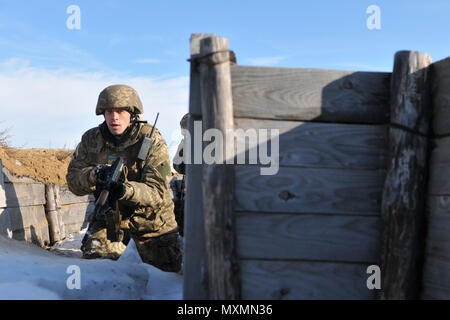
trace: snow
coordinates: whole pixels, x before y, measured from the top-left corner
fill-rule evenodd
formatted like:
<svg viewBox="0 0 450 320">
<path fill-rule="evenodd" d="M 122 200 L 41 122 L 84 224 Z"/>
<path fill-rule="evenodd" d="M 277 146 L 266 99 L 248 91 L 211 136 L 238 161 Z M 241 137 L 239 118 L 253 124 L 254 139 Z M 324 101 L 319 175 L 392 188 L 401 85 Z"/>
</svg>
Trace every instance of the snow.
<svg viewBox="0 0 450 320">
<path fill-rule="evenodd" d="M 136 249 L 135 243 L 131 240 L 123 254 L 117 261 L 99 259 L 91 260 L 82 259 L 79 248 L 83 232 L 55 246 L 49 251 L 40 248 L 32 244 L 5 238 L 0 236 L 0 299 L 4 300 L 29 299 L 37 300 L 74 299 L 94 299 L 123 300 L 127 299 L 138 300 L 157 300 L 161 299 L 172 300 L 182 300 L 182 274 L 165 272 L 150 265 L 143 263 Z"/>
</svg>

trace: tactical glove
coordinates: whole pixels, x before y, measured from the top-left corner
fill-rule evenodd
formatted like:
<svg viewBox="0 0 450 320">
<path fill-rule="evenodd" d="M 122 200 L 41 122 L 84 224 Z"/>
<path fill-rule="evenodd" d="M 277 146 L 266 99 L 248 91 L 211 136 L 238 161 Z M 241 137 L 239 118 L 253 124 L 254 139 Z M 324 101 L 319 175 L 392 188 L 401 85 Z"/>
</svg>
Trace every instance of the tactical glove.
<svg viewBox="0 0 450 320">
<path fill-rule="evenodd" d="M 94 170 L 94 176 L 96 184 L 96 185 L 101 186 L 106 184 L 106 181 L 111 169 L 111 165 L 105 164 L 101 164 L 103 165 L 98 165 Z"/>
<path fill-rule="evenodd" d="M 112 182 L 110 185 L 110 190 L 109 188 L 110 195 L 110 199 L 113 201 L 120 200 L 125 195 L 126 187 L 124 183 L 120 182 Z"/>
</svg>

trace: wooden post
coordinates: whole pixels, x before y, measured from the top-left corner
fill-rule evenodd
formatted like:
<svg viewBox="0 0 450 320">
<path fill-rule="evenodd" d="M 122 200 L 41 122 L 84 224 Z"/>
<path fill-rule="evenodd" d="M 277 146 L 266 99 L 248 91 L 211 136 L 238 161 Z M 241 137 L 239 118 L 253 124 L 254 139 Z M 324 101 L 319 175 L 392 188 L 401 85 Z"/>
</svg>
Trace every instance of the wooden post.
<svg viewBox="0 0 450 320">
<path fill-rule="evenodd" d="M 201 40 L 200 45 L 200 57 L 198 58 L 200 74 L 200 84 L 203 130 L 214 128 L 221 131 L 224 143 L 215 150 L 216 157 L 222 151 L 222 161 L 217 158 L 213 164 L 203 164 L 203 177 L 202 181 L 203 195 L 203 205 L 207 263 L 208 299 L 240 299 L 240 285 L 235 240 L 235 229 L 233 203 L 234 197 L 234 167 L 225 163 L 228 156 L 235 156 L 227 154 L 228 139 L 235 139 L 226 133 L 233 131 L 233 111 L 230 66 L 230 53 L 228 47 L 228 39 L 216 37 L 209 37 Z"/>
<path fill-rule="evenodd" d="M 187 300 L 197 299 L 202 300 L 207 299 L 206 259 L 202 191 L 201 183 L 202 177 L 202 164 L 194 164 L 193 156 L 186 165 L 186 190 L 185 213 L 184 250 L 184 271 L 183 298 Z M 212 34 L 193 34 L 190 40 L 191 60 L 190 83 L 189 113 L 193 116 L 189 117 L 187 126 L 191 139 L 190 150 L 193 152 L 195 139 L 194 134 L 194 119 L 201 119 L 200 82 L 200 76 L 195 59 L 200 55 L 200 40 L 206 37 L 213 36 Z"/>
<path fill-rule="evenodd" d="M 424 242 L 423 234 L 427 175 L 428 147 L 428 135 L 430 130 L 431 108 L 429 79 L 431 59 L 428 54 L 412 51 L 401 51 L 395 54 L 394 68 L 391 80 L 391 122 L 389 132 L 389 138 L 390 158 L 383 193 L 381 219 L 382 224 L 381 245 L 381 289 L 379 293 L 379 299 L 414 299 L 418 298 Z"/>
<path fill-rule="evenodd" d="M 62 240 L 62 236 L 60 228 L 60 220 L 58 217 L 57 207 L 55 195 L 56 187 L 55 189 L 55 184 L 45 184 L 46 210 L 46 216 L 48 221 L 49 227 L 50 238 L 51 244 L 53 244 L 61 240 Z"/>
</svg>

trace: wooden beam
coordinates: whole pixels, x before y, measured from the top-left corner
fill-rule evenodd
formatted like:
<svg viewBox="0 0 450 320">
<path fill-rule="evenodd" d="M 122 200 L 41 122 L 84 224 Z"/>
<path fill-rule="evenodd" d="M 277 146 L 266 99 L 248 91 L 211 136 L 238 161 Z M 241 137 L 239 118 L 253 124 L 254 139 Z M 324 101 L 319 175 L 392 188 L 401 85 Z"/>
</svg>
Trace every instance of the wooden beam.
<svg viewBox="0 0 450 320">
<path fill-rule="evenodd" d="M 383 124 L 389 121 L 389 87 L 390 73 L 372 72 L 362 72 L 334 70 L 266 67 L 250 67 L 237 65 L 231 67 L 234 112 L 236 117 L 295 120 L 308 121 Z"/>
<path fill-rule="evenodd" d="M 450 135 L 450 126 L 449 128 L 450 117 L 450 57 L 436 62 L 432 64 L 433 76 L 432 90 L 433 112 L 433 131 L 436 136 Z"/>
<path fill-rule="evenodd" d="M 400 51 L 395 56 L 394 68 L 391 81 L 391 127 L 389 133 L 389 141 L 391 158 L 383 191 L 381 218 L 382 233 L 381 238 L 381 257 L 382 287 L 379 293 L 379 299 L 414 299 L 418 297 L 423 249 L 423 235 L 426 187 L 427 177 L 427 151 L 431 112 L 429 85 L 431 59 L 428 54 L 411 51 Z"/>
<path fill-rule="evenodd" d="M 268 213 L 245 213 L 237 214 L 237 231 L 238 255 L 240 259 L 289 260 L 302 260 L 329 261 L 374 264 L 378 263 L 379 251 L 380 225 L 379 217 L 365 216 L 323 215 Z"/>
<path fill-rule="evenodd" d="M 0 216 L 3 221 L 9 222 L 9 226 L 6 232 L 8 233 L 12 232 L 12 237 L 17 240 L 32 242 L 42 247 L 48 246 L 50 243 L 50 238 L 48 224 L 45 215 L 45 210 L 43 205 L 36 205 L 38 206 L 15 207 L 0 209 Z"/>
<path fill-rule="evenodd" d="M 372 300 L 375 295 L 373 290 L 368 290 L 366 284 L 368 276 L 366 272 L 368 265 L 364 264 L 356 264 L 329 262 L 295 261 L 263 260 L 248 260 L 246 259 L 241 261 L 242 274 L 242 298 L 246 300 L 301 300 L 348 299 L 359 300 L 363 299 Z"/>
<path fill-rule="evenodd" d="M 84 203 L 78 203 L 66 205 L 63 205 L 60 210 L 61 215 L 66 234 L 79 232 L 87 226 L 87 218 L 94 210 L 96 204 L 89 202 Z"/>
<path fill-rule="evenodd" d="M 450 174 L 450 137 L 440 138 L 431 140 L 432 150 L 430 156 L 429 170 L 428 191 L 428 195 L 450 195 L 450 182 L 448 178 Z"/>
<path fill-rule="evenodd" d="M 39 205 L 44 205 L 46 201 L 45 198 L 45 183 L 10 183 L 6 182 L 4 185 L 5 189 L 7 207 L 19 207 Z"/>
<path fill-rule="evenodd" d="M 388 129 L 386 125 L 370 125 L 348 124 L 320 123 L 279 120 L 269 120 L 236 118 L 234 124 L 235 130 L 242 129 L 243 133 L 261 130 L 279 130 L 279 166 L 318 168 L 363 169 L 387 169 L 387 135 Z M 245 159 L 249 159 L 249 154 L 258 152 L 257 148 L 243 145 L 244 135 L 242 138 L 238 137 L 236 142 L 239 150 L 245 149 Z"/>
<path fill-rule="evenodd" d="M 62 227 L 59 220 L 58 215 L 59 215 L 56 200 L 56 198 L 59 193 L 59 189 L 56 184 L 45 184 L 46 206 L 46 215 L 49 227 L 50 238 L 51 244 L 55 244 L 57 242 L 62 240 L 65 236 L 62 231 Z"/>
<path fill-rule="evenodd" d="M 281 167 L 276 176 L 260 175 L 260 167 L 255 165 L 240 165 L 235 167 L 235 209 L 241 211 L 264 212 L 306 213 L 329 214 L 364 215 L 379 216 L 381 208 L 381 200 L 383 184 L 386 175 L 384 170 L 353 170 L 310 168 Z"/>
<path fill-rule="evenodd" d="M 203 202 L 201 180 L 202 182 L 202 164 L 194 164 L 191 158 L 190 164 L 186 164 L 186 183 L 185 218 L 184 243 L 184 257 L 183 298 L 189 300 L 205 300 L 208 296 L 206 273 L 206 254 L 204 228 Z M 200 77 L 197 63 L 195 59 L 200 55 L 200 40 L 206 37 L 214 36 L 211 34 L 192 34 L 190 41 L 190 53 L 191 57 L 190 74 L 190 84 L 189 113 L 195 116 L 201 116 Z M 193 117 L 189 117 L 187 127 L 191 137 L 194 137 L 194 121 Z M 191 139 L 191 150 L 194 150 L 194 143 L 195 139 Z"/>
<path fill-rule="evenodd" d="M 233 206 L 234 194 L 234 171 L 232 166 L 219 161 L 212 164 L 204 164 L 202 181 L 204 222 L 207 263 L 208 299 L 240 299 L 240 283 L 235 243 L 234 216 Z M 200 75 L 200 86 L 203 130 L 214 128 L 220 130 L 223 135 L 223 146 L 216 149 L 216 155 L 221 152 L 225 160 L 226 156 L 227 137 L 226 132 L 233 129 L 233 111 L 230 70 L 230 56 L 227 39 L 218 37 L 208 37 L 200 40 L 200 55 L 198 59 Z"/>
</svg>

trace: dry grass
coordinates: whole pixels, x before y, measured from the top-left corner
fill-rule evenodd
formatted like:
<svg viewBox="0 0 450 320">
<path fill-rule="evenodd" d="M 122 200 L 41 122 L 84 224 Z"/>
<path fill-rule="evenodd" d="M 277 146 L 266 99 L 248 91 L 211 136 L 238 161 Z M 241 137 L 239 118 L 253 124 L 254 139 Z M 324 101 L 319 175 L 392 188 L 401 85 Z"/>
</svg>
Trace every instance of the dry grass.
<svg viewBox="0 0 450 320">
<path fill-rule="evenodd" d="M 0 148 L 4 148 L 8 147 L 10 136 L 8 133 L 9 131 L 9 129 L 4 129 L 6 130 L 0 131 Z"/>
<path fill-rule="evenodd" d="M 13 174 L 19 177 L 29 177 L 45 183 L 57 183 L 61 185 L 67 185 L 66 178 L 67 168 L 72 156 L 74 150 L 66 149 L 41 149 L 37 148 L 29 149 L 22 149 L 11 147 L 9 141 L 10 137 L 8 129 L 0 131 L 0 157 L 2 165 Z"/>
<path fill-rule="evenodd" d="M 64 161 L 62 160 L 72 157 L 74 150 L 64 149 L 57 149 L 59 150 L 55 150 L 55 154 L 56 158 L 60 161 Z"/>
</svg>

